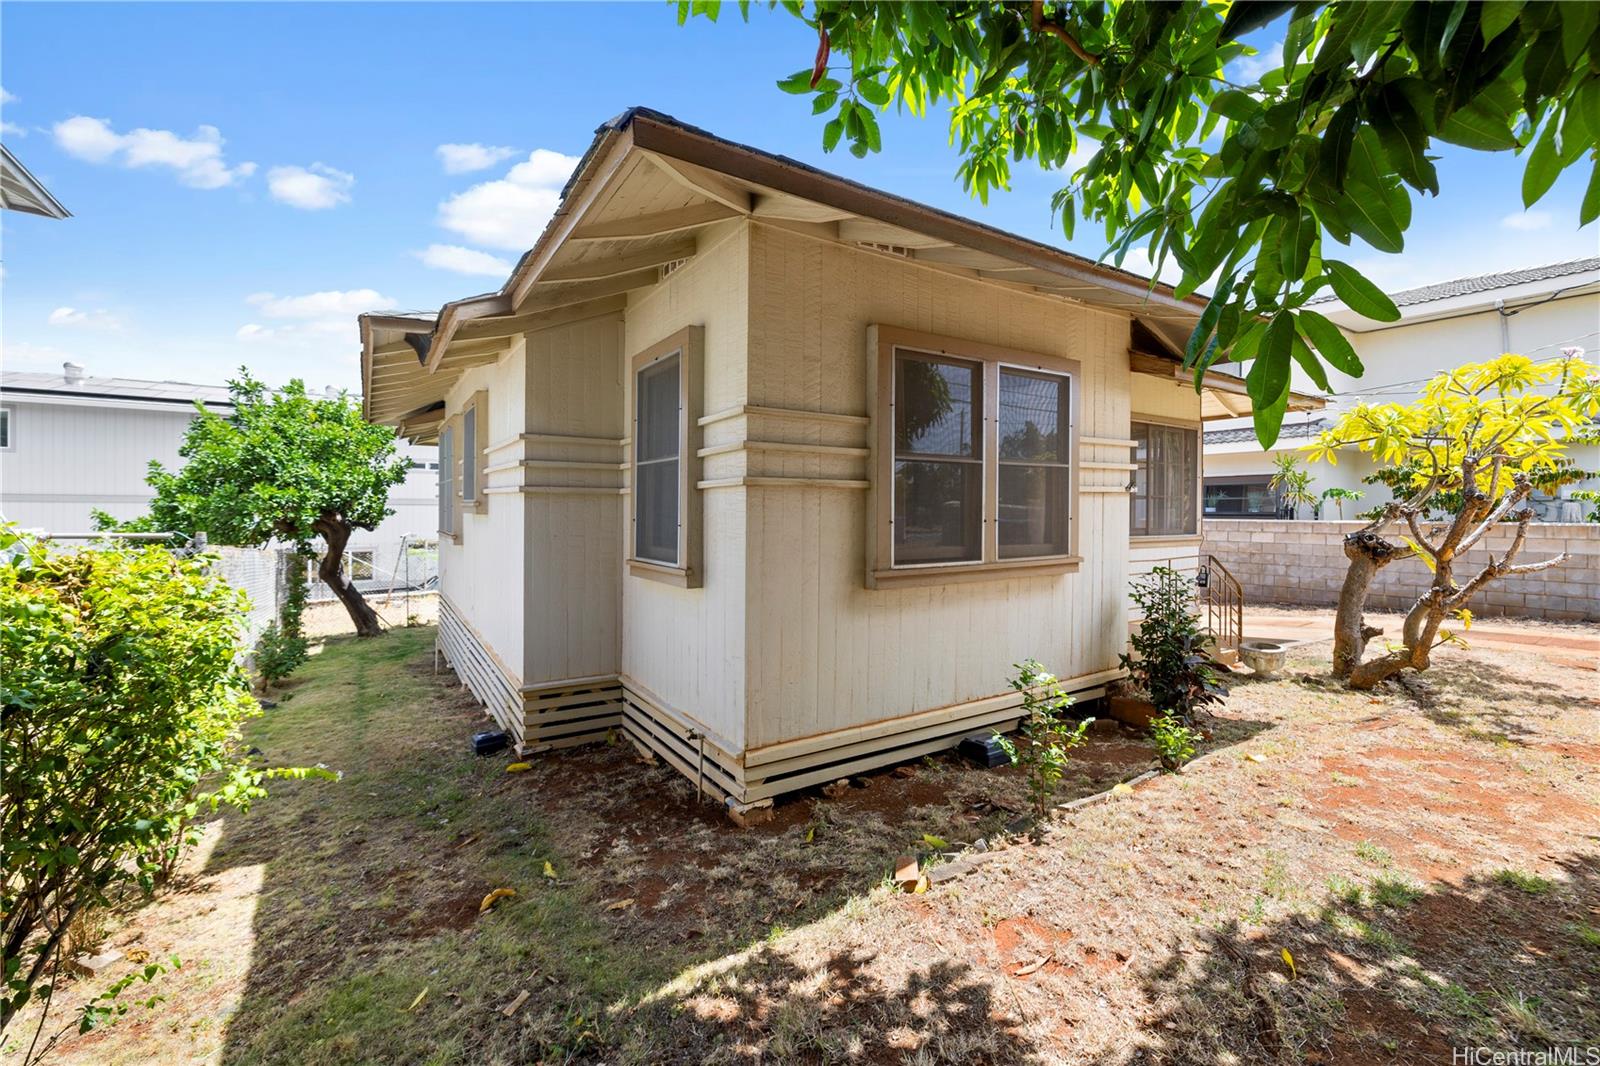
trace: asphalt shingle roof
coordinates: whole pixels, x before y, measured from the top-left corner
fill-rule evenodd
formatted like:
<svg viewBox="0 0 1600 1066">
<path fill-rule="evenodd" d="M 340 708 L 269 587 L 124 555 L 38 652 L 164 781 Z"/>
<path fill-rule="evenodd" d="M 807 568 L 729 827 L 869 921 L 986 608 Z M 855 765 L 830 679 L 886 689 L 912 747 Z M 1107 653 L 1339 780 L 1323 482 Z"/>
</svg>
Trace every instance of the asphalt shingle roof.
<svg viewBox="0 0 1600 1066">
<path fill-rule="evenodd" d="M 1600 256 L 1493 274 L 1457 279 L 1389 294 L 1395 305 L 1402 307 L 1576 275 L 1600 270 Z M 1307 301 L 1313 304 L 1334 302 L 1337 298 L 1329 292 Z"/>
<path fill-rule="evenodd" d="M 174 404 L 189 404 L 199 399 L 209 406 L 229 406 L 230 391 L 223 386 L 167 381 L 154 381 L 113 377 L 85 377 L 77 383 L 67 383 L 60 372 L 36 372 L 8 371 L 0 374 L 0 392 L 43 393 L 114 399 L 131 399 Z"/>
</svg>

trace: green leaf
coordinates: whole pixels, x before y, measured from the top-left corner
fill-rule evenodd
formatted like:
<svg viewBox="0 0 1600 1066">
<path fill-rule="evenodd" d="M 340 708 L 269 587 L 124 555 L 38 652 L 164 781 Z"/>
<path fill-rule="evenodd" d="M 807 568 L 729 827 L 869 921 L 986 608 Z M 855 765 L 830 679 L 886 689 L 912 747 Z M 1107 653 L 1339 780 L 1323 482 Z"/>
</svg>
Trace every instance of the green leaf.
<svg viewBox="0 0 1600 1066">
<path fill-rule="evenodd" d="M 1311 252 L 1320 232 L 1315 216 L 1303 207 L 1292 219 L 1286 221 L 1279 247 L 1281 271 L 1284 277 L 1292 281 L 1297 281 L 1304 277 L 1309 264 Z"/>
<path fill-rule="evenodd" d="M 1508 116 L 1481 97 L 1452 112 L 1439 127 L 1438 136 L 1446 142 L 1473 149 L 1485 151 L 1500 151 L 1518 148 L 1518 141 L 1511 130 Z"/>
<path fill-rule="evenodd" d="M 1246 378 L 1246 388 L 1252 403 L 1257 438 L 1263 449 L 1270 449 L 1276 442 L 1287 403 L 1291 353 L 1294 336 L 1293 322 L 1289 312 L 1278 312 L 1267 327 L 1262 342 Z"/>
<path fill-rule="evenodd" d="M 886 85 L 872 79 L 861 79 L 854 84 L 859 95 L 869 103 L 879 107 L 886 107 L 890 101 L 890 92 Z"/>
<path fill-rule="evenodd" d="M 1295 320 L 1298 331 L 1317 351 L 1321 358 L 1340 372 L 1359 379 L 1364 373 L 1364 368 L 1352 345 L 1336 325 L 1316 311 L 1303 308 L 1296 313 Z"/>
<path fill-rule="evenodd" d="M 1325 259 L 1324 266 L 1334 292 L 1347 307 L 1366 318 L 1381 322 L 1398 321 L 1401 317 L 1400 312 L 1391 299 L 1376 286 L 1349 265 L 1337 260 Z"/>
<path fill-rule="evenodd" d="M 1291 351 L 1294 361 L 1298 363 L 1315 385 L 1325 393 L 1332 391 L 1320 362 L 1301 337 L 1297 335 L 1292 338 Z"/>
<path fill-rule="evenodd" d="M 1585 226 L 1600 216 L 1600 162 L 1591 169 L 1591 176 L 1581 202 L 1579 217 L 1580 226 Z"/>
<path fill-rule="evenodd" d="M 1480 17 L 1480 30 L 1483 42 L 1487 44 L 1516 21 L 1524 5 L 1524 0 L 1483 0 Z"/>
<path fill-rule="evenodd" d="M 1210 110 L 1239 123 L 1247 122 L 1262 110 L 1258 101 L 1243 91 L 1231 89 L 1217 94 L 1211 102 Z"/>
<path fill-rule="evenodd" d="M 843 132 L 844 124 L 842 118 L 834 117 L 824 127 L 822 139 L 822 144 L 825 152 L 832 152 L 837 145 Z"/>
<path fill-rule="evenodd" d="M 1556 150 L 1556 129 L 1555 122 L 1547 122 L 1542 133 L 1535 142 L 1533 148 L 1529 154 L 1522 181 L 1521 190 L 1525 208 L 1530 208 L 1546 194 L 1559 176 L 1563 167 Z"/>
<path fill-rule="evenodd" d="M 1350 157 L 1360 116 L 1358 104 L 1352 101 L 1343 105 L 1332 117 L 1322 135 L 1319 160 L 1330 184 L 1335 190 L 1342 190 L 1345 185 Z"/>
<path fill-rule="evenodd" d="M 793 74 L 786 78 L 777 82 L 777 87 L 784 92 L 792 94 L 803 94 L 811 91 L 812 71 L 809 67 Z"/>
</svg>

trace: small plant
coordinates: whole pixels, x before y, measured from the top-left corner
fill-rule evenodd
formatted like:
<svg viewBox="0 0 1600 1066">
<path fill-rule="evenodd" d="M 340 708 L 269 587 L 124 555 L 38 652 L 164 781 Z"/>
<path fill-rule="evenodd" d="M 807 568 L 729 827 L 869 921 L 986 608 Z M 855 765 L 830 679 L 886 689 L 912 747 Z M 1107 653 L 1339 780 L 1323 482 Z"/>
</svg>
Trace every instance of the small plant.
<svg viewBox="0 0 1600 1066">
<path fill-rule="evenodd" d="M 1121 665 L 1155 706 L 1185 724 L 1193 723 L 1197 711 L 1210 704 L 1220 704 L 1228 694 L 1204 651 L 1205 636 L 1198 616 L 1193 609 L 1193 587 L 1189 579 L 1171 568 L 1159 567 L 1134 582 L 1131 595 L 1142 616 L 1138 631 L 1130 637 L 1131 652 L 1120 656 Z"/>
<path fill-rule="evenodd" d="M 1163 768 L 1170 772 L 1176 772 L 1195 755 L 1198 733 L 1170 714 L 1166 714 L 1152 720 L 1150 724 L 1150 735 Z"/>
<path fill-rule="evenodd" d="M 1275 472 L 1269 482 L 1269 488 L 1278 494 L 1279 500 L 1287 509 L 1289 518 L 1296 519 L 1300 505 L 1317 507 L 1320 499 L 1311 489 L 1311 476 L 1301 466 L 1299 457 L 1291 453 L 1285 453 L 1274 460 Z"/>
<path fill-rule="evenodd" d="M 1386 877 L 1380 877 L 1371 882 L 1370 890 L 1373 901 L 1378 905 L 1395 909 L 1403 908 L 1414 903 L 1422 897 L 1423 893 L 1418 887 L 1404 880 Z"/>
<path fill-rule="evenodd" d="M 1340 487 L 1330 487 L 1322 492 L 1320 498 L 1323 503 L 1333 502 L 1336 506 L 1339 519 L 1343 521 L 1343 503 L 1348 502 L 1355 503 L 1364 498 L 1365 494 L 1362 490 L 1353 490 Z"/>
<path fill-rule="evenodd" d="M 1392 865 L 1392 858 L 1389 852 L 1381 846 L 1370 841 L 1363 840 L 1357 844 L 1354 850 L 1356 856 L 1366 862 L 1382 867 L 1386 867 Z"/>
<path fill-rule="evenodd" d="M 1013 763 L 1026 771 L 1028 792 L 1036 819 L 1042 823 L 1048 814 L 1050 803 L 1066 768 L 1069 751 L 1083 743 L 1086 731 L 1093 718 L 1071 723 L 1063 714 L 1074 700 L 1062 691 L 1054 675 L 1046 671 L 1036 660 L 1029 659 L 1017 665 L 1018 674 L 1009 685 L 1023 696 L 1023 716 L 1020 727 L 1020 742 L 996 732 L 995 739 Z"/>
<path fill-rule="evenodd" d="M 286 678 L 308 658 L 308 646 L 304 637 L 279 628 L 274 622 L 262 633 L 255 651 L 255 666 L 260 677 L 269 685 Z"/>
<path fill-rule="evenodd" d="M 1530 895 L 1542 895 L 1551 892 L 1555 886 L 1553 882 L 1540 876 L 1510 869 L 1504 869 L 1494 874 L 1494 881 Z"/>
</svg>

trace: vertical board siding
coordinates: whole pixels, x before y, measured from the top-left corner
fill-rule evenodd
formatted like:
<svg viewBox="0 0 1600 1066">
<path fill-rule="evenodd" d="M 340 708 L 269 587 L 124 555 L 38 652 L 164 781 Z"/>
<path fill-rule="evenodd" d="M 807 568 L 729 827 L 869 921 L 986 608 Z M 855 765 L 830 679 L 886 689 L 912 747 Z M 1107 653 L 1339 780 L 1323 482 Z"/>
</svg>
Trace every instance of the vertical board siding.
<svg viewBox="0 0 1600 1066">
<path fill-rule="evenodd" d="M 744 680 L 746 589 L 746 488 L 734 487 L 691 491 L 687 505 L 701 508 L 704 575 L 701 588 L 682 588 L 634 575 L 622 576 L 621 673 L 645 686 L 672 710 L 704 725 L 724 745 L 737 752 L 744 744 Z M 749 237 L 742 222 L 708 228 L 700 239 L 700 253 L 654 288 L 630 298 L 626 314 L 623 361 L 688 325 L 704 327 L 704 355 L 700 411 L 707 415 L 746 404 Z M 739 416 L 705 427 L 700 447 L 743 441 L 746 419 Z M 720 478 L 742 461 L 737 453 L 704 459 L 700 479 Z M 632 375 L 624 381 L 618 410 L 631 426 Z M 620 570 L 623 556 L 621 547 L 613 557 Z M 623 507 L 623 537 L 630 530 Z"/>
<path fill-rule="evenodd" d="M 622 395 L 622 318 L 612 313 L 527 335 L 526 438 L 520 448 L 506 451 L 525 463 L 517 482 L 530 490 L 523 495 L 527 521 L 525 680 L 530 685 L 614 674 L 619 670 L 621 550 L 623 438 L 626 434 Z M 542 491 L 554 486 L 614 490 L 609 493 L 566 493 Z M 580 442 L 555 438 L 586 438 Z"/>
<path fill-rule="evenodd" d="M 440 592 L 452 602 L 460 618 L 514 675 L 523 675 L 525 545 L 528 535 L 523 506 L 518 496 L 493 492 L 507 483 L 508 474 L 497 472 L 479 480 L 489 492 L 484 513 L 461 509 L 459 539 L 439 536 Z M 523 424 L 525 364 L 519 345 L 493 365 L 470 369 L 461 376 L 446 395 L 447 413 L 454 415 L 480 388 L 488 391 L 487 446 L 514 435 Z M 490 452 L 485 460 L 490 467 L 504 461 L 506 452 Z"/>
<path fill-rule="evenodd" d="M 1057 576 L 1003 579 L 955 585 L 868 590 L 864 581 L 868 492 L 777 484 L 748 488 L 747 745 L 748 749 L 994 695 L 1004 691 L 1015 662 L 1032 655 L 1065 678 L 1113 668 L 1126 634 L 1128 546 L 1126 494 L 1082 493 L 1079 498 L 1080 571 Z M 1123 318 L 936 271 L 886 255 L 840 245 L 768 225 L 751 228 L 749 400 L 752 406 L 869 416 L 867 329 L 876 322 L 1081 361 L 1079 433 L 1124 439 L 1129 423 L 1128 322 Z M 779 468 L 789 477 L 851 468 L 828 459 L 801 456 Z M 862 426 L 846 441 L 831 425 L 826 443 L 866 444 L 870 427 Z M 1081 485 L 1104 484 L 1106 471 L 1078 471 Z M 1084 446 L 1078 459 L 1116 459 Z"/>
</svg>

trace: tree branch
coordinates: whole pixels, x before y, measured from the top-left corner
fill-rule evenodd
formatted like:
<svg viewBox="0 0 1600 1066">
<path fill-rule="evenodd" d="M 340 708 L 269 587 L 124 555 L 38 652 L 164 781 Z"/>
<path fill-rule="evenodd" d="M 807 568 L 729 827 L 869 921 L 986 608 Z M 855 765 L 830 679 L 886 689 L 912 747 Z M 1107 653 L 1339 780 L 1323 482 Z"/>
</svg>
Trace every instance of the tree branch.
<svg viewBox="0 0 1600 1066">
<path fill-rule="evenodd" d="M 1043 0 L 1032 0 L 1032 24 L 1035 31 L 1044 32 L 1055 36 L 1064 42 L 1069 49 L 1085 63 L 1092 67 L 1097 67 L 1101 64 L 1099 57 L 1085 50 L 1075 37 L 1064 28 L 1056 23 L 1045 20 L 1043 12 Z"/>
</svg>

